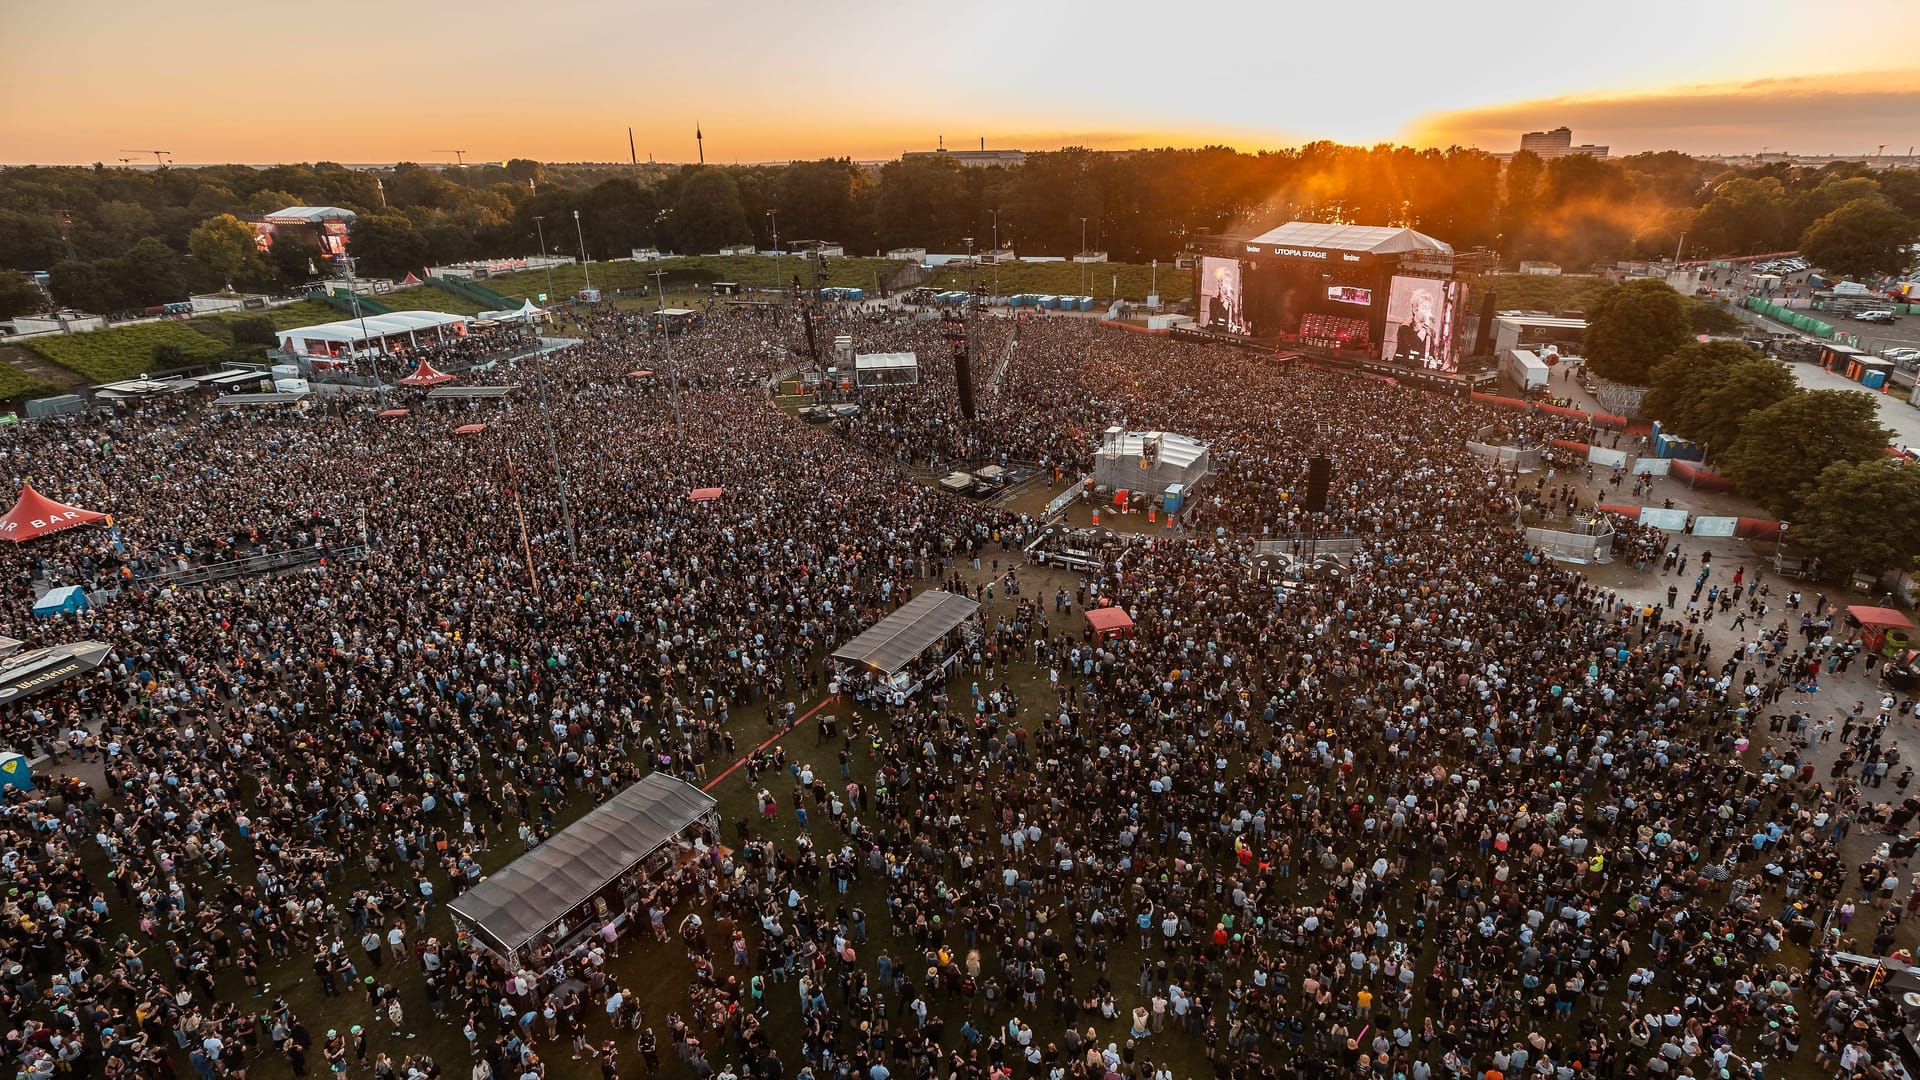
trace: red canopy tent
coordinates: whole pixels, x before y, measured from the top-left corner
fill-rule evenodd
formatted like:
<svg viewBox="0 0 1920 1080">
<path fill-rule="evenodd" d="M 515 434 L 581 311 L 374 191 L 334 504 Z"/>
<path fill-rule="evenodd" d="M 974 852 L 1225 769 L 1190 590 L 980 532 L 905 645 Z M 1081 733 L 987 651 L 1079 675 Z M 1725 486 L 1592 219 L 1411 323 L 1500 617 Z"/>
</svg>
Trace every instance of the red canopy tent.
<svg viewBox="0 0 1920 1080">
<path fill-rule="evenodd" d="M 452 430 L 454 435 L 473 435 L 478 434 L 486 430 L 487 426 L 485 423 L 475 423 L 460 426 Z"/>
<path fill-rule="evenodd" d="M 1113 636 L 1132 636 L 1135 631 L 1135 623 L 1120 607 L 1100 607 L 1085 610 L 1086 622 L 1098 641 Z"/>
<path fill-rule="evenodd" d="M 429 387 L 456 380 L 456 376 L 439 371 L 433 368 L 429 361 L 422 359 L 412 374 L 398 381 L 402 385 L 412 387 Z"/>
<path fill-rule="evenodd" d="M 694 489 L 690 492 L 689 501 L 694 502 L 712 501 L 721 498 L 724 493 L 724 487 L 703 487 Z"/>
<path fill-rule="evenodd" d="M 1915 625 L 1907 615 L 1897 609 L 1877 606 L 1853 605 L 1846 609 L 1847 613 L 1862 629 L 1861 639 L 1867 650 L 1881 653 L 1889 643 L 1889 632 L 1893 635 L 1892 643 L 1896 649 L 1905 649 Z"/>
<path fill-rule="evenodd" d="M 652 370 L 642 370 L 636 370 L 628 372 L 628 376 L 637 379 L 651 378 L 655 374 Z"/>
<path fill-rule="evenodd" d="M 390 419 L 402 418 L 410 415 L 410 410 L 403 408 L 391 408 L 380 412 L 377 414 L 379 418 Z"/>
<path fill-rule="evenodd" d="M 0 520 L 0 537 L 16 542 L 24 542 L 66 529 L 105 520 L 108 515 L 62 504 L 39 493 L 29 484 L 24 486 L 16 503 Z"/>
</svg>

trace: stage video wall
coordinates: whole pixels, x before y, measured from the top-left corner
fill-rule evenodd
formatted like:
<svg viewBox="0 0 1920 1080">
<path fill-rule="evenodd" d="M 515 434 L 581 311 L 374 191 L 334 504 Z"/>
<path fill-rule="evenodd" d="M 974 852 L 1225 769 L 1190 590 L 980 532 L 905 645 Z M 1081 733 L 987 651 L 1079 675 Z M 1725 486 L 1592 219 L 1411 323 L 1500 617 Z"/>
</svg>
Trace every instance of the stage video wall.
<svg viewBox="0 0 1920 1080">
<path fill-rule="evenodd" d="M 1451 374 L 1458 372 L 1459 337 L 1457 323 L 1463 311 L 1459 282 L 1396 276 L 1392 280 L 1385 309 L 1382 358 L 1426 370 Z"/>
<path fill-rule="evenodd" d="M 1241 261 L 1232 258 L 1202 257 L 1199 267 L 1199 307 L 1197 318 L 1203 328 L 1238 335 L 1252 334 L 1246 314 Z"/>
<path fill-rule="evenodd" d="M 1461 350 L 1465 289 L 1459 282 L 1398 275 L 1379 265 L 1324 264 L 1280 257 L 1237 258 L 1209 256 L 1197 260 L 1197 320 L 1205 330 L 1347 352 L 1440 373 L 1456 374 Z"/>
</svg>

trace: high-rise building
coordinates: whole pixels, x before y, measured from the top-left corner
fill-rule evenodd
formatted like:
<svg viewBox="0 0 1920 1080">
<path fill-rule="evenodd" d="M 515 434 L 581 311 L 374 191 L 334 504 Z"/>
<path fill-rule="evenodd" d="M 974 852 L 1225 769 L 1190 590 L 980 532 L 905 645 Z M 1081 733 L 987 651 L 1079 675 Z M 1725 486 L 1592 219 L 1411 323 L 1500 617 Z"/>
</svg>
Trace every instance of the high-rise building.
<svg viewBox="0 0 1920 1080">
<path fill-rule="evenodd" d="M 1521 151 L 1531 151 L 1543 159 L 1547 159 L 1576 154 L 1584 154 L 1603 159 L 1609 156 L 1610 146 L 1587 144 L 1576 146 L 1572 144 L 1572 133 L 1570 128 L 1564 126 L 1548 131 L 1527 132 L 1521 136 L 1520 147 Z"/>
</svg>

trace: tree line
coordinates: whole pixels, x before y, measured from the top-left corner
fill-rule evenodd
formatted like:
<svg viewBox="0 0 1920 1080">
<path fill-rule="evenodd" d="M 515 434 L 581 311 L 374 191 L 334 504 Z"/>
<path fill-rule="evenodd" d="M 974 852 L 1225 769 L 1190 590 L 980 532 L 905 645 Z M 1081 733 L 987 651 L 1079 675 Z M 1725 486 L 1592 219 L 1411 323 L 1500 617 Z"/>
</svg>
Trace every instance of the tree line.
<svg viewBox="0 0 1920 1080">
<path fill-rule="evenodd" d="M 602 259 L 643 247 L 700 255 L 730 244 L 823 239 L 862 255 L 908 246 L 948 252 L 998 243 L 1029 254 L 1069 255 L 1086 245 L 1119 261 L 1171 260 L 1201 236 L 1256 231 L 1295 219 L 1411 226 L 1464 249 L 1492 248 L 1508 262 L 1549 259 L 1575 271 L 1618 258 L 1737 256 L 1800 248 L 1821 264 L 1848 275 L 1904 271 L 1920 217 L 1920 173 L 1840 163 L 1813 170 L 1780 163 L 1732 170 L 1671 151 L 1605 161 L 1578 155 L 1547 160 L 1525 151 L 1505 162 L 1480 150 L 1348 147 L 1322 141 L 1283 151 L 1241 153 L 1225 147 L 1109 152 L 1074 149 L 1032 154 L 1017 167 L 964 168 L 949 158 L 912 157 L 873 166 L 838 158 L 776 166 L 550 165 L 524 159 L 452 169 L 406 164 L 371 172 L 331 163 L 140 170 L 104 166 L 0 169 L 0 268 L 53 271 L 55 300 L 73 307 L 110 311 L 179 299 L 188 288 L 288 289 L 320 275 L 308 250 L 289 244 L 264 254 L 245 250 L 246 220 L 289 205 L 335 205 L 358 213 L 351 246 L 367 275 L 397 275 L 426 264 L 515 255 L 547 250 Z M 0 305 L 21 303 L 16 281 L 0 280 Z"/>
<path fill-rule="evenodd" d="M 1640 411 L 1661 422 L 1663 431 L 1698 442 L 1708 460 L 1757 503 L 1791 524 L 1790 539 L 1835 572 L 1913 570 L 1920 552 L 1920 466 L 1888 450 L 1891 433 L 1880 424 L 1875 397 L 1866 391 L 1802 389 L 1789 368 L 1736 340 L 1695 341 L 1683 298 L 1663 281 L 1641 280 L 1606 288 L 1590 306 L 1583 350 L 1597 375 L 1647 386 Z"/>
</svg>

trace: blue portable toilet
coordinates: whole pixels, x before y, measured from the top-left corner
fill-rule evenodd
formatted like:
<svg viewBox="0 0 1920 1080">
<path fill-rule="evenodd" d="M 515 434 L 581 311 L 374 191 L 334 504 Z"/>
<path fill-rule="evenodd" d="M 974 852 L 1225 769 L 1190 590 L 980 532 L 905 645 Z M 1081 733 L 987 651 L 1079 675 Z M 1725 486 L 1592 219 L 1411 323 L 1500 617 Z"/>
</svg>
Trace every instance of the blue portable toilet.
<svg viewBox="0 0 1920 1080">
<path fill-rule="evenodd" d="M 1060 302 L 1059 296 L 1049 294 L 1039 296 L 1037 302 L 1040 307 L 1047 309 L 1058 309 Z"/>
<path fill-rule="evenodd" d="M 1162 501 L 1164 512 L 1171 514 L 1179 512 L 1184 500 L 1184 484 L 1175 483 L 1168 486 L 1163 494 Z"/>
<path fill-rule="evenodd" d="M 1863 386 L 1870 389 L 1879 389 L 1885 386 L 1888 374 L 1883 370 L 1871 369 L 1864 372 L 1860 381 Z"/>
<path fill-rule="evenodd" d="M 1078 300 L 1077 310 L 1081 312 L 1089 312 L 1093 310 L 1095 299 L 1091 296 L 1080 296 Z"/>
<path fill-rule="evenodd" d="M 66 586 L 51 590 L 34 603 L 32 610 L 34 615 L 40 617 L 49 617 L 63 613 L 84 611 L 90 607 L 86 592 L 79 586 Z"/>
<path fill-rule="evenodd" d="M 24 791 L 33 789 L 34 785 L 31 770 L 26 758 L 19 752 L 0 752 L 0 790 L 11 788 Z"/>
<path fill-rule="evenodd" d="M 852 301 L 864 301 L 864 290 L 860 288 L 847 288 L 843 290 L 845 299 Z"/>
</svg>

